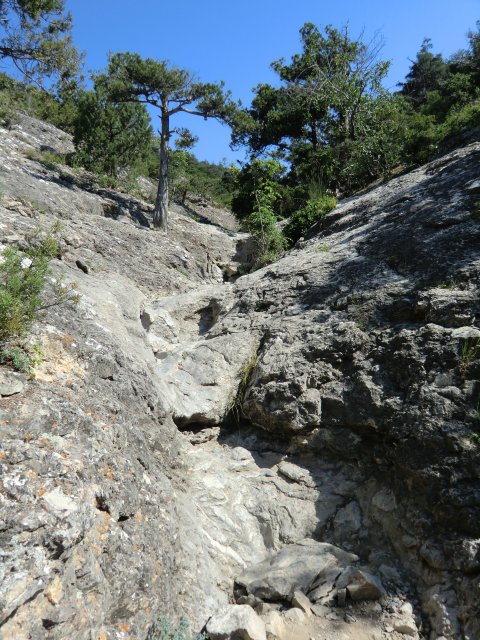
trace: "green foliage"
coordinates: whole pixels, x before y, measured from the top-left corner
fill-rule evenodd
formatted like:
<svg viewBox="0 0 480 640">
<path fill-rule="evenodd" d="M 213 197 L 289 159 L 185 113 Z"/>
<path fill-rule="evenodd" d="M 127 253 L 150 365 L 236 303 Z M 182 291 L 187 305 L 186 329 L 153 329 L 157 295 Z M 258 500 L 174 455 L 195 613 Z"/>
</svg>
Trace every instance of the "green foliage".
<svg viewBox="0 0 480 640">
<path fill-rule="evenodd" d="M 198 160 L 191 152 L 181 149 L 170 150 L 169 159 L 169 180 L 171 189 L 170 198 L 184 203 L 187 195 L 198 195 L 208 198 L 222 206 L 230 206 L 232 197 L 231 183 L 223 178 L 228 171 L 224 164 L 218 164 Z"/>
<path fill-rule="evenodd" d="M 65 0 L 0 0 L 0 58 L 10 58 L 23 76 L 38 84 L 45 78 L 56 78 L 60 86 L 64 86 L 78 73 L 79 61 L 78 51 L 72 46 L 71 31 L 72 22 L 70 14 L 65 13 Z"/>
<path fill-rule="evenodd" d="M 330 246 L 327 244 L 322 244 L 314 248 L 314 252 L 317 253 L 326 253 L 330 251 Z"/>
<path fill-rule="evenodd" d="M 240 220 L 245 220 L 256 207 L 256 191 L 259 180 L 268 175 L 267 164 L 262 169 L 262 163 L 253 161 L 244 165 L 241 170 L 234 166 L 229 167 L 224 174 L 224 180 L 231 194 L 231 209 Z M 308 185 L 292 185 L 286 172 L 286 166 L 277 162 L 275 172 L 268 178 L 275 182 L 275 195 L 272 206 L 278 219 L 284 218 L 304 204 L 308 198 Z"/>
<path fill-rule="evenodd" d="M 476 432 L 470 432 L 469 436 L 471 440 L 475 445 L 480 446 L 480 434 Z"/>
<path fill-rule="evenodd" d="M 480 126 L 480 97 L 468 104 L 461 107 L 452 109 L 440 127 L 439 131 L 441 140 L 446 140 L 451 137 L 456 136 L 470 129 Z"/>
<path fill-rule="evenodd" d="M 253 372 L 258 362 L 258 354 L 254 353 L 242 370 L 239 384 L 235 396 L 231 402 L 228 411 L 236 422 L 239 422 L 242 415 L 242 407 L 246 392 L 252 379 Z"/>
<path fill-rule="evenodd" d="M 50 238 L 37 247 L 31 248 L 24 252 L 12 246 L 6 247 L 2 253 L 2 261 L 0 265 L 1 282 L 0 287 L 0 341 L 24 336 L 28 331 L 36 318 L 38 310 L 43 306 L 42 295 L 50 271 L 49 262 L 58 252 L 58 247 Z"/>
<path fill-rule="evenodd" d="M 283 232 L 292 246 L 300 237 L 304 236 L 311 227 L 328 213 L 334 209 L 336 205 L 336 198 L 329 196 L 325 196 L 309 201 L 306 206 L 293 214 Z"/>
<path fill-rule="evenodd" d="M 157 150 L 149 116 L 144 105 L 132 103 L 115 104 L 109 101 L 103 90 L 79 92 L 75 101 L 76 111 L 72 126 L 76 151 L 72 159 L 72 163 L 99 174 L 104 174 L 116 178 L 122 170 L 137 175 L 149 173 L 149 163 L 156 162 Z"/>
<path fill-rule="evenodd" d="M 253 193 L 254 201 L 253 211 L 246 220 L 246 225 L 255 240 L 255 267 L 261 267 L 275 260 L 286 249 L 286 239 L 277 224 L 277 218 L 273 208 L 278 195 L 276 178 L 283 170 L 282 166 L 274 160 L 261 161 L 257 159 L 252 162 L 252 170 L 254 178 L 254 189 Z"/>
<path fill-rule="evenodd" d="M 171 117 L 181 112 L 206 118 L 214 118 L 222 122 L 230 122 L 237 107 L 232 101 L 229 92 L 224 90 L 224 84 L 200 83 L 187 71 L 171 65 L 166 61 L 143 58 L 139 54 L 126 52 L 114 54 L 110 58 L 107 72 L 97 76 L 97 87 L 107 95 L 109 100 L 115 103 L 131 102 L 148 104 L 158 109 L 161 122 L 160 132 L 159 173 L 159 187 L 153 215 L 153 225 L 167 230 L 169 190 L 169 161 L 170 139 L 173 132 L 170 125 Z M 183 140 L 187 141 L 184 133 Z"/>
<path fill-rule="evenodd" d="M 431 54 L 432 44 L 431 39 L 425 38 L 415 60 L 413 61 L 404 83 L 402 83 L 402 92 L 407 98 L 411 102 L 416 106 L 421 105 L 427 101 L 428 93 L 437 90 L 445 80 L 448 72 L 447 65 L 440 54 Z"/>
<path fill-rule="evenodd" d="M 38 352 L 37 345 L 22 344 L 21 346 L 16 345 L 12 346 L 2 346 L 0 342 L 0 364 L 6 366 L 10 367 L 17 371 L 31 374 L 33 368 L 42 361 Z"/>
<path fill-rule="evenodd" d="M 178 625 L 172 624 L 166 616 L 161 616 L 156 623 L 151 626 L 146 636 L 146 640 L 206 640 L 204 633 L 192 636 L 189 630 L 189 622 L 184 618 L 181 619 Z"/>
<path fill-rule="evenodd" d="M 12 246 L 7 246 L 2 252 L 0 258 L 0 362 L 11 365 L 20 370 L 27 370 L 33 363 L 32 347 L 26 344 L 25 340 L 40 311 L 73 298 L 70 290 L 59 283 L 50 293 L 48 298 L 45 293 L 48 281 L 51 274 L 50 261 L 59 254 L 59 247 L 51 232 L 40 239 L 38 235 L 31 238 L 31 245 L 24 251 Z"/>
<path fill-rule="evenodd" d="M 54 95 L 38 88 L 34 85 L 26 85 L 0 72 L 0 124 L 2 119 L 2 114 L 6 113 L 7 117 L 3 116 L 4 126 L 8 126 L 16 121 L 20 112 L 24 112 L 54 125 L 66 131 L 71 132 L 76 109 L 74 99 L 76 94 L 75 90 L 60 90 Z"/>
<path fill-rule="evenodd" d="M 477 407 L 471 411 L 470 416 L 475 421 L 480 423 L 480 401 L 478 405 L 477 403 Z"/>
<path fill-rule="evenodd" d="M 473 202 L 471 206 L 470 211 L 472 217 L 476 222 L 480 222 L 480 199 L 478 199 Z"/>
<path fill-rule="evenodd" d="M 390 64 L 376 59 L 381 43 L 373 41 L 369 45 L 351 38 L 346 27 L 342 32 L 328 25 L 322 33 L 314 24 L 306 23 L 301 30 L 302 52 L 293 56 L 289 63 L 282 59 L 273 63 L 272 67 L 279 77 L 281 85 L 277 88 L 264 84 L 258 85 L 251 108 L 245 110 L 233 120 L 233 142 L 245 144 L 255 153 L 274 147 L 279 157 L 290 163 L 291 168 L 290 185 L 319 183 L 321 192 L 338 189 L 348 191 L 380 175 L 385 175 L 396 162 L 400 144 L 396 114 L 398 105 L 381 86 Z"/>
<path fill-rule="evenodd" d="M 480 21 L 476 32 L 472 31 L 468 34 L 468 49 L 457 52 L 449 60 L 443 60 L 441 56 L 432 54 L 430 41 L 425 42 L 412 65 L 406 81 L 402 86 L 402 91 L 410 105 L 410 109 L 406 108 L 407 120 L 407 133 L 404 157 L 411 162 L 425 162 L 438 150 L 445 149 L 462 133 L 480 125 L 480 64 L 479 60 L 480 42 Z"/>
<path fill-rule="evenodd" d="M 326 193 L 349 194 L 378 180 L 387 178 L 398 168 L 427 161 L 436 153 L 455 143 L 458 136 L 480 124 L 480 21 L 476 30 L 468 33 L 468 48 L 447 59 L 432 52 L 432 42 L 425 40 L 398 94 L 390 94 L 382 85 L 390 63 L 377 59 L 382 43 L 375 39 L 368 44 L 350 37 L 348 29 L 338 30 L 330 26 L 321 31 L 311 23 L 305 24 L 300 31 L 302 50 L 287 61 L 282 59 L 271 64 L 279 79 L 279 85 L 260 84 L 255 89 L 255 96 L 249 108 L 238 111 L 233 119 L 232 143 L 247 145 L 254 158 L 260 153 L 267 153 L 283 162 L 286 170 L 276 178 L 277 200 L 273 207 L 277 216 L 293 218 L 287 233 L 291 243 L 303 234 L 314 215 L 315 202 Z M 240 219 L 246 219 L 254 209 L 255 177 L 252 162 L 229 177 L 234 189 L 231 208 Z M 300 230 L 291 229 L 298 219 Z"/>
<path fill-rule="evenodd" d="M 480 357 L 480 339 L 466 339 L 462 344 L 460 360 L 459 366 L 459 370 L 462 376 L 466 376 L 470 368 L 474 361 Z"/>
<path fill-rule="evenodd" d="M 30 149 L 26 151 L 25 156 L 30 159 L 40 163 L 47 168 L 51 170 L 56 169 L 58 164 L 65 164 L 66 161 L 64 156 L 48 151 L 38 151 L 34 149 Z"/>
<path fill-rule="evenodd" d="M 5 90 L 5 83 L 3 82 L 3 78 L 0 74 L 0 126 L 9 128 L 16 122 L 16 114 L 18 111 L 20 106 L 17 97 L 11 92 Z"/>
<path fill-rule="evenodd" d="M 336 148 L 335 157 L 339 165 L 335 167 L 338 185 L 344 192 L 349 193 L 370 183 L 376 179 L 388 177 L 393 169 L 401 163 L 404 155 L 404 144 L 408 129 L 408 122 L 403 109 L 403 100 L 398 97 L 385 95 L 374 98 L 366 97 L 362 99 L 366 108 L 359 114 L 356 124 L 356 136 L 346 140 L 340 148 Z"/>
</svg>

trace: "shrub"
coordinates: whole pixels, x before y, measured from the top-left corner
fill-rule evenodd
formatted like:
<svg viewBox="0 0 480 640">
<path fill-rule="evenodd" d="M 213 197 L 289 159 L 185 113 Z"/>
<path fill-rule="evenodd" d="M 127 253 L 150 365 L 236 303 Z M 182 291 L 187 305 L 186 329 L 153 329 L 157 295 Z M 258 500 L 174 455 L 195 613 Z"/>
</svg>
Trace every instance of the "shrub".
<svg viewBox="0 0 480 640">
<path fill-rule="evenodd" d="M 255 258 L 254 267 L 259 268 L 272 262 L 279 257 L 286 248 L 286 240 L 281 230 L 277 225 L 277 220 L 274 214 L 268 206 L 259 206 L 257 210 L 250 214 L 247 223 L 247 227 L 254 237 L 255 241 Z"/>
<path fill-rule="evenodd" d="M 29 372 L 39 354 L 35 347 L 26 343 L 26 339 L 31 328 L 42 310 L 69 300 L 74 300 L 71 290 L 58 283 L 51 293 L 50 297 L 46 296 L 45 291 L 50 274 L 51 276 L 50 260 L 59 255 L 59 245 L 49 232 L 42 240 L 38 240 L 38 234 L 32 238 L 32 245 L 23 251 L 16 247 L 8 246 L 0 253 L 0 363 L 9 365 L 18 370 Z"/>
<path fill-rule="evenodd" d="M 462 106 L 461 108 L 453 109 L 447 117 L 445 121 L 440 128 L 442 139 L 447 139 L 479 126 L 480 126 L 480 98 L 479 98 L 469 104 Z"/>
<path fill-rule="evenodd" d="M 151 626 L 146 636 L 146 640 L 205 640 L 206 636 L 203 634 L 192 636 L 189 631 L 189 622 L 184 618 L 181 619 L 178 625 L 175 625 L 170 622 L 167 617 L 161 616 L 156 623 Z"/>
<path fill-rule="evenodd" d="M 295 244 L 315 223 L 336 207 L 336 199 L 331 196 L 322 196 L 308 202 L 306 206 L 293 214 L 285 228 L 284 233 L 291 245 Z"/>
<path fill-rule="evenodd" d="M 252 162 L 253 186 L 252 194 L 254 201 L 253 212 L 246 218 L 246 226 L 255 240 L 255 257 L 254 266 L 258 268 L 270 263 L 280 256 L 286 248 L 286 239 L 277 224 L 277 218 L 274 212 L 274 206 L 278 196 L 278 190 L 276 182 L 276 177 L 282 169 L 281 164 L 274 160 L 261 161 L 256 159 Z"/>
<path fill-rule="evenodd" d="M 459 366 L 460 373 L 464 377 L 467 375 L 470 368 L 474 361 L 480 357 L 480 339 L 466 339 L 462 344 L 460 361 Z"/>
<path fill-rule="evenodd" d="M 258 362 L 258 354 L 254 353 L 241 372 L 240 380 L 235 397 L 231 400 L 228 411 L 237 424 L 242 416 L 242 407 L 246 392 L 252 380 L 253 373 Z"/>
<path fill-rule="evenodd" d="M 2 91 L 0 94 L 0 126 L 7 128 L 10 128 L 15 122 L 17 118 L 16 114 L 18 110 L 18 106 L 12 97 L 8 94 Z"/>
<path fill-rule="evenodd" d="M 61 155 L 53 152 L 47 151 L 43 151 L 41 152 L 34 149 L 29 149 L 25 154 L 27 158 L 40 163 L 48 169 L 52 170 L 56 169 L 58 164 L 65 164 L 65 158 Z"/>
</svg>

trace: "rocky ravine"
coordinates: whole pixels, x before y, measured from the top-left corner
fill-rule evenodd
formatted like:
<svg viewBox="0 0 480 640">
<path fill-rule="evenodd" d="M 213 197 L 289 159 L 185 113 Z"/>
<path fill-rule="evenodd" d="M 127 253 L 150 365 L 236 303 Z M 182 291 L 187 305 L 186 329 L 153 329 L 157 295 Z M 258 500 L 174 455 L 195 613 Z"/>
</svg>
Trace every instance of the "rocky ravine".
<svg viewBox="0 0 480 640">
<path fill-rule="evenodd" d="M 168 238 L 149 229 L 149 205 L 95 185 L 90 175 L 77 175 L 64 168 L 49 169 L 25 156 L 32 147 L 68 152 L 69 139 L 52 128 L 26 118 L 11 131 L 0 130 L 1 242 L 22 244 L 28 231 L 61 219 L 62 258 L 54 266 L 81 293 L 80 305 L 51 309 L 33 338 L 42 344 L 44 359 L 33 381 L 1 371 L 0 402 L 1 535 L 0 630 L 1 638 L 143 639 L 156 614 L 187 615 L 198 630 L 214 614 L 207 628 L 212 638 L 227 638 L 232 618 L 247 638 L 319 639 L 480 638 L 480 460 L 478 406 L 480 398 L 479 251 L 480 144 L 473 144 L 360 196 L 342 202 L 305 241 L 277 263 L 234 281 L 239 264 L 248 258 L 246 236 L 197 222 L 176 208 Z"/>
</svg>

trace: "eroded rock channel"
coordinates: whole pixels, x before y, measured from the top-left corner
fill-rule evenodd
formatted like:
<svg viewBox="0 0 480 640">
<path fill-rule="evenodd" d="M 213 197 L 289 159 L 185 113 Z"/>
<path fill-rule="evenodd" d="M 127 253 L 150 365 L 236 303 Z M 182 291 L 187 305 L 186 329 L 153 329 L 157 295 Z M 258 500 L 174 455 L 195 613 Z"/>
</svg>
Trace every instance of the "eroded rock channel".
<svg viewBox="0 0 480 640">
<path fill-rule="evenodd" d="M 477 640 L 480 636 L 480 518 L 478 423 L 480 227 L 477 218 L 480 144 L 474 143 L 420 169 L 343 202 L 306 239 L 277 263 L 238 279 L 237 270 L 249 252 L 246 236 L 196 221 L 177 207 L 168 238 L 150 230 L 148 204 L 95 186 L 90 176 L 49 169 L 25 157 L 25 149 L 39 145 L 48 133 L 50 146 L 69 144 L 53 130 L 28 119 L 11 131 L 1 131 L 3 197 L 0 206 L 2 243 L 19 243 L 36 226 L 60 217 L 63 253 L 55 267 L 81 294 L 79 306 L 53 309 L 35 331 L 45 355 L 33 381 L 1 372 L 0 466 L 2 474 L 0 632 L 8 638 L 143 639 L 158 614 L 186 615 L 198 631 L 205 625 L 211 638 L 390 640 L 413 638 Z"/>
</svg>

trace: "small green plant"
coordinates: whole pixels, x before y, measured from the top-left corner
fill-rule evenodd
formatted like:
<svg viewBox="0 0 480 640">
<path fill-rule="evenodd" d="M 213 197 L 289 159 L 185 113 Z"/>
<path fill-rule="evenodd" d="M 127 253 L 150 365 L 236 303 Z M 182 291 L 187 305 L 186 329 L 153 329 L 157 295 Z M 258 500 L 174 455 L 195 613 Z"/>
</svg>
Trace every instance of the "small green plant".
<svg viewBox="0 0 480 640">
<path fill-rule="evenodd" d="M 18 119 L 18 111 L 19 107 L 18 103 L 12 95 L 7 92 L 2 90 L 0 93 L 0 126 L 10 129 L 14 125 Z"/>
<path fill-rule="evenodd" d="M 363 331 L 367 330 L 371 323 L 372 319 L 372 313 L 368 306 L 365 302 L 358 298 L 353 298 L 347 309 L 348 313 L 350 317 L 355 323 L 357 327 Z"/>
<path fill-rule="evenodd" d="M 480 354 L 480 339 L 466 339 L 463 343 L 461 351 L 460 363 L 459 364 L 459 369 L 462 376 L 465 376 L 468 372 L 471 366 Z"/>
<path fill-rule="evenodd" d="M 238 422 L 242 414 L 242 406 L 244 398 L 252 377 L 253 372 L 258 362 L 258 354 L 254 353 L 242 370 L 239 384 L 235 395 L 230 404 L 228 412 L 232 415 L 235 421 Z"/>
<path fill-rule="evenodd" d="M 19 198 L 20 202 L 25 206 L 29 208 L 34 212 L 41 214 L 47 213 L 47 208 L 35 201 L 31 200 L 25 195 L 20 195 Z"/>
<path fill-rule="evenodd" d="M 44 166 L 48 169 L 52 170 L 57 169 L 57 164 L 65 164 L 65 158 L 61 155 L 48 151 L 38 151 L 34 149 L 30 149 L 25 152 L 26 157 L 34 161 L 38 162 Z"/>
<path fill-rule="evenodd" d="M 31 357 L 27 346 L 23 347 L 15 346 L 7 347 L 9 346 L 0 349 L 0 364 L 9 366 L 17 371 L 24 372 L 30 372 L 33 365 L 33 358 Z"/>
<path fill-rule="evenodd" d="M 186 619 L 182 617 L 178 625 L 174 624 L 165 616 L 160 616 L 158 620 L 150 627 L 145 640 L 206 640 L 206 635 L 202 633 L 192 636 L 189 630 L 190 625 Z"/>
<path fill-rule="evenodd" d="M 104 175 L 98 175 L 94 178 L 99 187 L 107 189 L 115 189 L 119 187 L 118 180 L 114 176 Z"/>
<path fill-rule="evenodd" d="M 325 253 L 330 251 L 330 246 L 326 244 L 322 244 L 320 245 L 315 247 L 314 250 L 315 253 Z"/>
<path fill-rule="evenodd" d="M 291 246 L 305 235 L 310 228 L 317 222 L 335 208 L 336 204 L 336 200 L 334 197 L 325 195 L 309 201 L 305 207 L 297 211 L 291 216 L 289 221 L 285 228 L 284 232 Z"/>
<path fill-rule="evenodd" d="M 470 431 L 469 437 L 472 442 L 478 446 L 480 446 L 480 434 L 472 431 L 471 433 Z"/>
<path fill-rule="evenodd" d="M 275 203 L 278 198 L 278 189 L 275 178 L 282 170 L 280 163 L 273 159 L 262 161 L 255 159 L 252 164 L 254 187 L 253 191 L 254 207 L 246 221 L 246 225 L 255 240 L 255 267 L 259 268 L 276 260 L 286 248 L 287 244 L 286 239 L 277 224 L 277 220 L 274 210 Z"/>
<path fill-rule="evenodd" d="M 51 274 L 50 261 L 59 254 L 59 246 L 50 231 L 41 239 L 38 231 L 29 238 L 30 246 L 23 251 L 13 246 L 6 247 L 0 254 L 0 364 L 8 365 L 19 371 L 29 371 L 38 363 L 38 359 L 41 354 L 37 348 L 27 342 L 28 334 L 41 311 L 64 302 L 77 300 L 70 288 L 64 286 L 61 281 L 56 281 L 49 289 L 49 296 L 45 292 Z"/>
<path fill-rule="evenodd" d="M 187 269 L 185 267 L 181 266 L 177 266 L 176 268 L 178 272 L 182 274 L 183 275 L 188 278 L 189 277 L 189 273 Z"/>
</svg>

